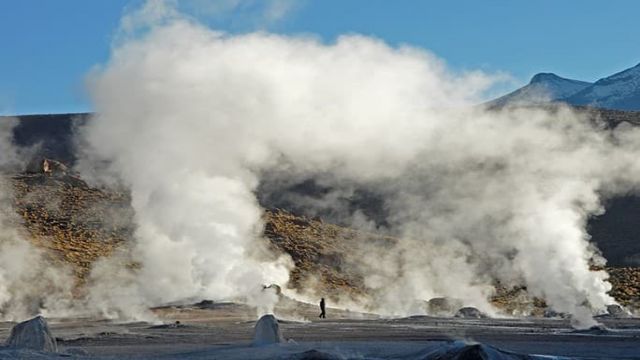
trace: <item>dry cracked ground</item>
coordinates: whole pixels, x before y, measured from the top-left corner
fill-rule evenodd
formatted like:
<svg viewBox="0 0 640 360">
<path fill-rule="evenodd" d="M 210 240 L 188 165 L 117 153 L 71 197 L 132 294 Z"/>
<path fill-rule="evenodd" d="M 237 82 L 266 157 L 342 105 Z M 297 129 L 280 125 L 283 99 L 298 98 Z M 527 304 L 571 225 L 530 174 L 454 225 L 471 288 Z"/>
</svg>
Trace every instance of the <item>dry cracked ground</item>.
<svg viewBox="0 0 640 360">
<path fill-rule="evenodd" d="M 124 192 L 93 188 L 77 177 L 64 174 L 25 173 L 11 177 L 14 190 L 13 204 L 18 215 L 16 221 L 25 228 L 29 238 L 37 246 L 46 250 L 55 261 L 61 261 L 72 265 L 77 280 L 76 289 L 81 289 L 94 261 L 111 253 L 131 240 L 135 228 L 131 221 L 133 212 L 128 194 Z M 274 249 L 289 254 L 295 265 L 288 286 L 301 291 L 312 280 L 317 289 L 332 298 L 349 293 L 353 299 L 365 296 L 367 292 L 362 276 L 348 266 L 345 256 L 361 242 L 375 242 L 392 245 L 395 239 L 361 232 L 327 223 L 321 220 L 298 216 L 283 210 L 276 209 L 265 212 L 265 235 Z M 632 308 L 637 308 L 640 303 L 640 268 L 620 267 L 608 268 L 613 286 L 611 293 L 619 302 Z M 508 313 L 522 307 L 524 288 L 505 289 L 496 283 L 497 292 L 491 301 Z M 541 314 L 545 305 L 542 299 L 527 300 L 533 314 Z"/>
</svg>

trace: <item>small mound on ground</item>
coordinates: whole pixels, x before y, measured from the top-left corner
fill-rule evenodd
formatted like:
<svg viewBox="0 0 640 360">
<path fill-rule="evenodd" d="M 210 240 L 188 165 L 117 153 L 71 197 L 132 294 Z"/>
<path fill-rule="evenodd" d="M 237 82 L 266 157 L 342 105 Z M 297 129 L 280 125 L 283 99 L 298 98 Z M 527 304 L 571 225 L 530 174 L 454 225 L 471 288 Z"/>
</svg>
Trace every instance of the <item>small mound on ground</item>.
<svg viewBox="0 0 640 360">
<path fill-rule="evenodd" d="M 199 302 L 191 305 L 186 306 L 189 307 L 193 307 L 199 309 L 212 309 L 210 310 L 225 308 L 231 308 L 240 306 L 242 305 L 237 303 L 231 302 L 218 302 L 211 300 L 203 300 Z"/>
<path fill-rule="evenodd" d="M 422 359 L 427 360 L 512 360 L 534 360 L 540 357 L 523 354 L 514 353 L 506 351 L 490 346 L 482 344 L 468 344 L 459 341 L 441 346 L 427 353 Z"/>
<path fill-rule="evenodd" d="M 607 314 L 614 318 L 627 318 L 632 316 L 624 309 L 624 308 L 619 305 L 615 304 L 613 304 L 607 306 Z"/>
<path fill-rule="evenodd" d="M 256 323 L 253 341 L 253 345 L 267 345 L 271 344 L 284 342 L 284 339 L 280 331 L 278 322 L 274 315 L 269 314 L 261 317 Z"/>
<path fill-rule="evenodd" d="M 180 321 L 176 321 L 173 323 L 165 324 L 150 326 L 149 329 L 170 329 L 185 328 L 189 326 L 180 323 Z"/>
<path fill-rule="evenodd" d="M 543 312 L 543 317 L 548 318 L 561 318 L 565 319 L 566 318 L 570 318 L 570 315 L 566 313 L 560 312 L 558 312 L 551 308 L 546 308 Z"/>
<path fill-rule="evenodd" d="M 49 329 L 47 322 L 41 315 L 34 318 L 20 323 L 14 326 L 9 337 L 6 342 L 6 346 L 13 348 L 27 349 L 45 352 L 57 352 L 57 344 Z"/>
<path fill-rule="evenodd" d="M 606 306 L 606 313 L 594 316 L 594 318 L 599 319 L 624 319 L 633 317 L 630 312 L 623 307 L 616 304 Z"/>
<path fill-rule="evenodd" d="M 451 298 L 443 297 L 431 298 L 427 303 L 427 310 L 430 315 L 439 316 L 451 316 L 455 314 L 456 309 L 460 309 L 463 305 L 461 300 Z"/>
<path fill-rule="evenodd" d="M 487 318 L 487 315 L 481 312 L 481 311 L 474 307 L 463 307 L 458 310 L 455 315 L 456 318 L 461 318 L 478 319 Z"/>
<path fill-rule="evenodd" d="M 601 324 L 597 324 L 587 329 L 578 329 L 573 331 L 573 333 L 587 334 L 592 335 L 609 335 L 611 334 L 611 330 L 610 330 L 605 326 Z"/>
<path fill-rule="evenodd" d="M 286 360 L 340 360 L 344 358 L 333 354 L 312 349 L 304 352 L 293 354 L 287 357 L 286 356 Z"/>
</svg>

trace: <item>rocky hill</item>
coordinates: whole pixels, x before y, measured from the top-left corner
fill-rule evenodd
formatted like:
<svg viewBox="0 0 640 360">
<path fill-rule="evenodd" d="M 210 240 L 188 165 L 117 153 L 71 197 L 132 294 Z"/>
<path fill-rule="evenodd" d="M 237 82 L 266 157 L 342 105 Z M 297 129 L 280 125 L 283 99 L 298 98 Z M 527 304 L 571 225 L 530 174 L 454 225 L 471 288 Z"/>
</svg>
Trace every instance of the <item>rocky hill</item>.
<svg viewBox="0 0 640 360">
<path fill-rule="evenodd" d="M 74 148 L 75 144 L 73 128 L 87 120 L 87 114 L 21 116 L 14 130 L 14 142 L 35 160 L 29 173 L 16 174 L 11 178 L 14 189 L 14 206 L 35 245 L 49 250 L 53 257 L 73 265 L 79 287 L 84 282 L 93 262 L 130 240 L 134 231 L 129 195 L 124 191 L 92 188 L 79 178 L 67 172 L 44 173 L 43 156 L 58 159 L 70 166 L 75 161 Z M 305 214 L 305 209 L 283 200 L 288 197 L 262 196 L 258 193 L 261 203 L 267 209 L 281 209 L 265 212 L 265 234 L 275 250 L 290 254 L 295 264 L 291 277 L 290 287 L 301 289 L 311 282 L 325 294 L 347 294 L 355 298 L 366 295 L 362 274 L 351 268 L 345 254 L 364 242 L 393 243 L 395 239 L 361 232 L 341 226 L 340 219 L 330 214 Z M 637 303 L 640 298 L 640 197 L 633 194 L 609 200 L 606 214 L 590 219 L 589 232 L 609 263 L 614 287 L 612 294 L 624 304 Z M 602 121 L 611 129 L 623 123 L 640 126 L 640 112 L 614 111 L 583 107 L 578 109 L 595 121 Z M 365 193 L 356 192 L 353 198 L 345 199 L 352 207 L 364 210 L 370 218 L 375 219 L 375 213 L 382 211 L 382 202 Z M 521 298 L 523 289 L 505 289 L 496 284 L 498 292 L 493 302 L 504 308 L 512 308 L 514 299 Z M 306 197 L 324 189 L 314 185 L 313 179 L 308 179 L 302 184 L 291 184 L 291 188 L 281 190 L 303 192 Z M 60 164 L 52 160 L 46 168 L 60 169 Z"/>
<path fill-rule="evenodd" d="M 80 286 L 89 273 L 92 263 L 100 257 L 107 256 L 119 245 L 131 238 L 133 230 L 128 194 L 109 192 L 89 187 L 84 181 L 70 175 L 56 176 L 41 174 L 20 174 L 12 177 L 14 199 L 13 203 L 16 213 L 20 216 L 32 242 L 36 245 L 49 250 L 60 259 L 72 265 L 75 274 Z"/>
<path fill-rule="evenodd" d="M 118 247 L 131 240 L 134 229 L 128 193 L 111 190 L 92 188 L 80 179 L 68 174 L 31 173 L 14 175 L 11 179 L 14 189 L 14 207 L 29 235 L 30 240 L 37 246 L 48 250 L 52 257 L 72 265 L 77 281 L 77 287 L 81 288 L 95 260 L 110 254 Z M 363 281 L 363 275 L 351 268 L 345 255 L 362 242 L 394 243 L 395 239 L 374 234 L 364 233 L 329 223 L 276 209 L 265 212 L 265 234 L 274 250 L 290 254 L 295 266 L 291 274 L 290 288 L 301 290 L 312 280 L 319 290 L 333 298 L 342 297 L 346 294 L 355 299 L 366 296 L 367 291 Z M 623 304 L 636 306 L 640 301 L 640 268 L 609 268 L 614 288 L 611 293 Z M 493 300 L 494 304 L 508 311 L 514 311 L 521 308 L 526 288 L 508 289 L 496 284 L 497 292 Z M 543 301 L 534 299 L 529 305 L 542 309 Z"/>
</svg>

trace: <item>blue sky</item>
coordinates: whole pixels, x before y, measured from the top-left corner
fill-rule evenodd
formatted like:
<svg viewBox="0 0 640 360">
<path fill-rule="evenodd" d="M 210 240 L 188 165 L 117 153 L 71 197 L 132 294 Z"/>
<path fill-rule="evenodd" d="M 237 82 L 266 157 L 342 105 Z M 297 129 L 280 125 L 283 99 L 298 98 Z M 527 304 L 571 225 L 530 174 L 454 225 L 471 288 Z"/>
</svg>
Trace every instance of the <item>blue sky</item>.
<svg viewBox="0 0 640 360">
<path fill-rule="evenodd" d="M 408 44 L 428 49 L 444 59 L 455 70 L 476 69 L 507 72 L 517 79 L 512 88 L 525 83 L 537 72 L 554 72 L 562 76 L 584 80 L 594 80 L 640 63 L 640 27 L 637 23 L 640 1 L 634 0 L 597 1 L 593 0 L 393 0 L 179 0 L 180 8 L 213 27 L 231 32 L 245 32 L 259 29 L 288 34 L 295 33 L 315 34 L 328 42 L 345 33 L 359 33 L 380 38 L 391 44 Z M 85 111 L 91 110 L 90 101 L 84 90 L 84 79 L 92 67 L 108 60 L 111 42 L 123 13 L 140 5 L 142 0 L 0 0 L 0 114 L 51 113 Z"/>
</svg>

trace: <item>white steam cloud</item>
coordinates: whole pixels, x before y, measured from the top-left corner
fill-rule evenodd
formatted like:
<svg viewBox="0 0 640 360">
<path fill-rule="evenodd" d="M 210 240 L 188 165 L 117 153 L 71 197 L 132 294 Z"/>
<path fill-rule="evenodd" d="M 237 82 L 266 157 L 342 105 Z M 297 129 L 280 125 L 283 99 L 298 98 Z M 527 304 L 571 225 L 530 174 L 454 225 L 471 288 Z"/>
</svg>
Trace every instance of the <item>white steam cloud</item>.
<svg viewBox="0 0 640 360">
<path fill-rule="evenodd" d="M 23 161 L 18 150 L 13 143 L 13 129 L 17 124 L 17 119 L 4 117 L 0 123 L 0 318 L 4 320 L 20 320 L 38 313 L 47 314 L 64 314 L 70 309 L 72 300 L 72 288 L 74 284 L 68 267 L 56 262 L 41 249 L 34 246 L 26 240 L 28 236 L 22 226 L 21 219 L 15 212 L 13 205 L 13 186 L 9 175 L 22 165 Z"/>
<path fill-rule="evenodd" d="M 80 168 L 108 159 L 111 168 L 131 190 L 138 228 L 131 258 L 140 265 L 127 293 L 145 306 L 195 296 L 218 298 L 250 296 L 264 283 L 287 283 L 290 260 L 268 253 L 262 234 L 261 209 L 254 195 L 264 172 L 271 171 L 283 177 L 321 174 L 334 189 L 356 185 L 384 194 L 389 215 L 387 231 L 401 239 L 392 249 L 372 246 L 354 250 L 352 263 L 369 276 L 364 280 L 372 292 L 371 306 L 392 315 L 410 312 L 415 300 L 447 295 L 488 310 L 493 278 L 507 284 L 525 284 L 530 294 L 544 297 L 556 310 L 571 312 L 587 326 L 592 313 L 612 302 L 605 272 L 588 270 L 594 254 L 584 227 L 588 216 L 601 211 L 600 197 L 634 189 L 638 178 L 637 152 L 640 145 L 639 130 L 623 127 L 613 132 L 602 130 L 571 111 L 511 110 L 490 112 L 471 106 L 495 79 L 479 72 L 453 75 L 439 59 L 424 50 L 408 47 L 393 48 L 378 40 L 357 35 L 341 37 L 331 45 L 310 38 L 259 33 L 234 36 L 216 32 L 173 14 L 143 36 L 125 41 L 114 50 L 111 61 L 92 75 L 91 88 L 97 114 L 84 130 L 88 154 Z"/>
</svg>

